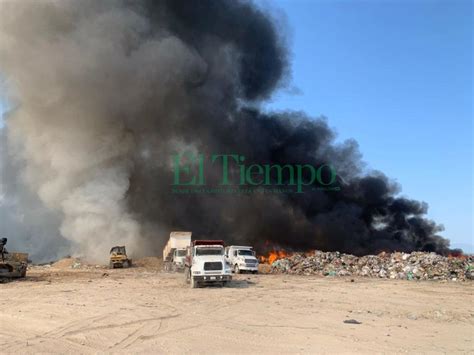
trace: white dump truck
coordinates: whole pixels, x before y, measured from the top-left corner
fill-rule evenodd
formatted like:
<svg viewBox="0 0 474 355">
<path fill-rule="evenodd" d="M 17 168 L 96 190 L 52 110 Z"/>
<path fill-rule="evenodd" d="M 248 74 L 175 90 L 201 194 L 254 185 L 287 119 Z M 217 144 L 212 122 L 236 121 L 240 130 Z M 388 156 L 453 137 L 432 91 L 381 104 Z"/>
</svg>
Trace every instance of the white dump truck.
<svg viewBox="0 0 474 355">
<path fill-rule="evenodd" d="M 163 252 L 163 256 L 164 266 L 165 271 L 180 271 L 184 270 L 186 252 L 186 248 L 191 244 L 191 240 L 192 232 L 178 231 L 174 231 L 170 233 L 170 237 L 167 243 L 164 248 Z"/>
<path fill-rule="evenodd" d="M 258 269 L 259 263 L 251 246 L 229 246 L 225 248 L 225 257 L 226 261 L 230 266 L 234 273 L 238 274 L 244 272 L 258 273 Z"/>
<path fill-rule="evenodd" d="M 224 285 L 232 279 L 232 272 L 225 261 L 224 254 L 224 241 L 220 240 L 196 240 L 192 242 L 190 247 L 188 247 L 185 262 L 185 273 L 186 281 L 194 288 L 207 284 L 218 284 L 222 286 Z"/>
</svg>

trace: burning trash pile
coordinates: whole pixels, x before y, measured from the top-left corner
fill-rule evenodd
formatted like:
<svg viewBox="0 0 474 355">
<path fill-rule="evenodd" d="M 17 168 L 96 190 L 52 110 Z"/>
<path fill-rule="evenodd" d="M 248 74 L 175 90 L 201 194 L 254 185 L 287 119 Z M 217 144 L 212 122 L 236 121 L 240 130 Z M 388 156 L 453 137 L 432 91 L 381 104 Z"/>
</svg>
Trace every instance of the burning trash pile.
<svg viewBox="0 0 474 355">
<path fill-rule="evenodd" d="M 353 255 L 336 252 L 329 252 L 315 251 L 311 253 L 298 253 L 286 254 L 281 258 L 273 258 L 270 263 L 270 273 L 283 273 L 301 275 L 346 276 L 358 276 L 397 279 L 420 280 L 450 280 L 457 281 L 474 280 L 474 256 L 445 257 L 435 253 L 421 252 L 403 253 L 399 252 L 389 253 L 381 253 L 377 255 L 369 255 L 358 257 Z M 284 255 L 280 251 L 278 255 Z"/>
</svg>

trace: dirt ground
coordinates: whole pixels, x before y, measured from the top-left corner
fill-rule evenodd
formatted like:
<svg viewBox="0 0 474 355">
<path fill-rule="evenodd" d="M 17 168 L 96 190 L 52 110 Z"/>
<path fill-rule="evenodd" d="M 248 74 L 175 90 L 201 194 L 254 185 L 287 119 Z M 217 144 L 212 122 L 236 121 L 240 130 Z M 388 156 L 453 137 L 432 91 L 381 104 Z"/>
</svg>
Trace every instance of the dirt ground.
<svg viewBox="0 0 474 355">
<path fill-rule="evenodd" d="M 422 282 L 390 280 L 330 278 L 283 275 L 238 275 L 230 286 L 192 289 L 185 285 L 183 274 L 162 273 L 158 263 L 146 262 L 135 268 L 109 270 L 102 267 L 83 269 L 72 269 L 68 262 L 50 267 L 32 267 L 25 280 L 0 284 L 0 353 L 98 353 L 255 353 L 416 352 L 474 353 L 474 283 L 440 282 Z M 355 319 L 362 324 L 345 324 L 343 320 Z"/>
</svg>

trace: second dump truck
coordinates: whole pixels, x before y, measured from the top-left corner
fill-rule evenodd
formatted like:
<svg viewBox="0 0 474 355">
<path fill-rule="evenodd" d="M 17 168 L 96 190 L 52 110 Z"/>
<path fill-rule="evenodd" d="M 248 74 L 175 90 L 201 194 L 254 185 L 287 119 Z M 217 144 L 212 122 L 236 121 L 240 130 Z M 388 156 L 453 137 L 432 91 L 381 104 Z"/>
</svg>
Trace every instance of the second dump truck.
<svg viewBox="0 0 474 355">
<path fill-rule="evenodd" d="M 191 243 L 192 232 L 180 231 L 174 231 L 170 233 L 170 237 L 167 243 L 164 248 L 163 252 L 163 256 L 164 266 L 165 271 L 180 271 L 184 270 L 185 263 L 186 249 Z"/>
</svg>

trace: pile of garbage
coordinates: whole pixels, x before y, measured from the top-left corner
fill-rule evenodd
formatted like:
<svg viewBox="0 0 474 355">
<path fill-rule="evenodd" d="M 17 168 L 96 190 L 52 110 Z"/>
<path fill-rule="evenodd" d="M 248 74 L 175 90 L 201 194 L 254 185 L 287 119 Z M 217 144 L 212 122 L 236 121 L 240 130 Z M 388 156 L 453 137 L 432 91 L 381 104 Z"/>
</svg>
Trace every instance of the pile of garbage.
<svg viewBox="0 0 474 355">
<path fill-rule="evenodd" d="M 48 263 L 38 264 L 29 264 L 29 270 L 36 269 L 40 270 L 47 269 L 59 269 L 63 270 L 70 269 L 91 269 L 104 268 L 104 266 L 100 265 L 89 264 L 84 260 L 77 258 L 68 256 L 64 258 L 57 261 L 53 261 Z"/>
<path fill-rule="evenodd" d="M 355 276 L 396 279 L 419 280 L 451 280 L 455 281 L 474 280 L 474 256 L 464 255 L 460 257 L 445 257 L 435 253 L 421 252 L 404 253 L 400 252 L 378 254 L 358 257 L 353 255 L 336 252 L 328 252 L 316 251 L 310 254 L 295 253 L 274 261 L 270 268 L 270 273 L 283 273 L 301 275 L 346 276 Z"/>
</svg>

